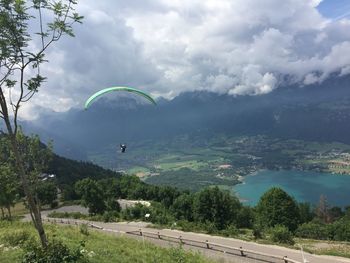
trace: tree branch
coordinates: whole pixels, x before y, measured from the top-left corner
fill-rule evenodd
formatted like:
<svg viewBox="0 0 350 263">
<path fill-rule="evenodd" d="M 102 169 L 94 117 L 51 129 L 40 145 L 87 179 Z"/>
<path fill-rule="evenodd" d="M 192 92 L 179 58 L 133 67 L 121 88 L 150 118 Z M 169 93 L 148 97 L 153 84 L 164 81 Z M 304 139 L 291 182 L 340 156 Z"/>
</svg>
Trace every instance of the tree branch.
<svg viewBox="0 0 350 263">
<path fill-rule="evenodd" d="M 25 95 L 23 97 L 21 101 L 22 102 L 27 102 L 28 101 L 34 96 L 35 92 L 36 91 L 31 91 L 29 92 Z M 27 99 L 26 97 L 29 95 L 29 96 Z"/>
<path fill-rule="evenodd" d="M 20 95 L 15 107 L 14 118 L 13 122 L 14 124 L 14 132 L 15 136 L 17 134 L 18 126 L 17 120 L 18 118 L 18 114 L 19 106 L 22 100 L 24 91 L 24 73 L 25 67 L 23 66 L 24 64 L 24 57 L 21 58 L 22 62 L 22 67 L 20 79 L 20 88 L 21 90 Z"/>
<path fill-rule="evenodd" d="M 40 1 L 38 9 L 39 11 L 39 17 L 40 31 L 41 35 L 40 33 L 41 37 L 42 47 L 43 49 L 45 45 L 44 44 L 44 38 L 43 25 L 42 20 L 41 5 L 41 1 Z"/>
</svg>

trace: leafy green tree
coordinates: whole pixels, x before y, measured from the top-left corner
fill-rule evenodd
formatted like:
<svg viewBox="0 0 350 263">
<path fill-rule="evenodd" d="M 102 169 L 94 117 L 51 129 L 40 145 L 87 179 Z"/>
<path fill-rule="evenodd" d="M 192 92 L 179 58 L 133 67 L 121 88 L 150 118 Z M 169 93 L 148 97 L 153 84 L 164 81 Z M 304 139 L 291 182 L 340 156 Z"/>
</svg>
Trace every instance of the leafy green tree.
<svg viewBox="0 0 350 263">
<path fill-rule="evenodd" d="M 31 188 L 29 179 L 23 157 L 21 153 L 17 135 L 18 131 L 18 117 L 22 104 L 28 102 L 39 90 L 42 84 L 46 79 L 40 72 L 41 65 L 45 62 L 45 54 L 50 46 L 64 35 L 74 36 L 72 26 L 75 22 L 81 22 L 82 17 L 74 12 L 74 6 L 77 4 L 76 0 L 34 0 L 30 1 L 18 0 L 0 0 L 0 110 L 0 117 L 4 122 L 11 143 L 11 147 L 16 165 L 16 171 L 20 178 L 22 185 L 32 216 L 33 223 L 37 230 L 43 247 L 47 246 L 47 239 L 42 224 L 40 211 Z M 29 29 L 29 25 L 36 25 L 38 30 L 35 30 Z"/>
<path fill-rule="evenodd" d="M 254 210 L 251 207 L 247 206 L 243 206 L 239 211 L 237 217 L 237 227 L 240 228 L 253 228 L 255 216 Z"/>
<path fill-rule="evenodd" d="M 171 208 L 172 211 L 175 217 L 179 220 L 183 220 L 193 221 L 193 207 L 194 195 L 192 194 L 185 193 L 176 198 Z"/>
<path fill-rule="evenodd" d="M 146 198 L 144 199 L 149 200 L 156 200 L 154 201 L 158 200 L 159 186 L 153 185 L 148 185 L 147 189 Z"/>
<path fill-rule="evenodd" d="M 11 206 L 13 206 L 18 188 L 17 183 L 16 185 L 17 180 L 16 175 L 12 168 L 11 161 L 10 156 L 11 158 L 10 151 L 8 141 L 4 135 L 0 136 L 0 206 L 2 213 L 2 217 L 6 216 L 5 215 L 4 210 L 6 208 L 11 219 Z"/>
<path fill-rule="evenodd" d="M 121 191 L 120 180 L 118 180 L 115 178 L 106 178 L 108 179 L 103 179 L 98 181 L 99 184 L 104 190 L 105 193 L 108 198 L 112 198 L 116 199 L 121 197 Z"/>
<path fill-rule="evenodd" d="M 299 209 L 295 200 L 284 191 L 280 188 L 274 187 L 268 191 L 261 197 L 259 202 L 256 207 L 257 214 L 259 222 L 261 226 L 266 228 L 273 227 L 277 225 L 282 225 L 288 228 L 289 230 L 294 231 L 297 227 L 300 221 L 300 216 Z"/>
<path fill-rule="evenodd" d="M 88 207 L 90 215 L 91 214 L 101 214 L 106 210 L 106 206 L 104 200 L 105 200 L 105 196 L 104 191 L 101 187 L 96 181 L 89 178 L 87 178 L 77 182 L 75 185 L 76 192 L 80 195 L 84 206 Z"/>
<path fill-rule="evenodd" d="M 78 200 L 79 198 L 76 192 L 75 191 L 74 185 L 62 185 L 62 197 L 61 195 L 62 200 L 66 201 L 71 200 Z"/>
<path fill-rule="evenodd" d="M 56 184 L 53 182 L 48 182 L 44 181 L 46 182 L 41 182 L 36 185 L 36 194 L 38 199 L 40 203 L 40 205 L 50 205 L 52 206 L 57 198 L 57 193 L 58 193 Z"/>
<path fill-rule="evenodd" d="M 344 210 L 345 213 L 345 216 L 350 219 L 350 206 L 346 206 L 345 208 L 345 212 Z"/>
<path fill-rule="evenodd" d="M 332 222 L 336 221 L 345 215 L 345 214 L 340 207 L 335 206 L 329 209 L 329 211 L 330 221 Z"/>
<path fill-rule="evenodd" d="M 168 186 L 163 186 L 158 188 L 159 191 L 158 192 L 157 201 L 161 202 L 168 210 L 174 202 L 174 201 L 180 194 L 180 193 L 176 188 Z"/>
<path fill-rule="evenodd" d="M 299 223 L 301 224 L 309 222 L 313 219 L 315 215 L 312 210 L 310 203 L 304 202 L 305 203 L 300 203 L 298 204 L 300 213 L 300 221 Z"/>
<path fill-rule="evenodd" d="M 111 197 L 109 197 L 105 202 L 106 206 L 106 210 L 109 211 L 119 212 L 121 211 L 121 207 L 119 203 L 115 198 Z"/>
<path fill-rule="evenodd" d="M 134 199 L 147 199 L 147 191 L 148 185 L 145 184 L 141 182 L 139 184 L 138 183 L 134 189 L 130 189 L 129 194 L 129 198 Z"/>
<path fill-rule="evenodd" d="M 9 165 L 3 164 L 1 165 L 0 166 L 0 205 L 1 209 L 6 208 L 8 212 L 9 218 L 11 218 L 11 207 L 13 207 L 15 203 L 16 198 L 18 191 L 18 185 L 16 180 L 14 180 L 15 176 L 13 171 L 10 167 Z"/>
<path fill-rule="evenodd" d="M 344 241 L 350 241 L 350 220 L 347 218 L 345 217 L 333 223 L 333 228 L 335 233 L 334 238 L 335 240 Z"/>
<path fill-rule="evenodd" d="M 216 228 L 219 230 L 232 223 L 237 223 L 237 216 L 241 207 L 241 205 L 238 199 L 230 194 L 228 191 L 223 191 L 216 187 L 211 188 L 207 188 L 197 193 L 195 197 L 193 207 L 194 215 L 194 219 L 200 222 L 206 223 L 209 222 L 214 223 Z"/>
<path fill-rule="evenodd" d="M 121 198 L 127 198 L 131 197 L 134 190 L 141 182 L 139 178 L 136 176 L 122 176 L 120 180 L 120 184 Z"/>
<path fill-rule="evenodd" d="M 18 149 L 21 155 L 24 166 L 24 170 L 28 178 L 28 186 L 32 193 L 38 193 L 38 183 L 43 183 L 38 180 L 38 176 L 46 170 L 52 157 L 52 146 L 50 143 L 46 146 L 41 143 L 38 136 L 34 135 L 29 137 L 24 135 L 20 129 L 17 131 L 17 142 L 19 147 Z M 16 172 L 16 164 L 13 152 L 10 146 L 9 136 L 3 135 L 0 139 L 1 140 L 0 153 L 0 166 L 4 168 L 8 180 L 4 180 L 8 185 L 12 185 L 11 189 L 14 189 L 11 195 L 16 195 L 21 193 L 19 185 L 19 178 Z M 37 194 L 33 194 L 35 203 L 40 211 L 40 201 Z M 31 216 L 34 215 L 30 209 Z M 55 193 L 57 194 L 57 190 L 55 189 Z"/>
</svg>

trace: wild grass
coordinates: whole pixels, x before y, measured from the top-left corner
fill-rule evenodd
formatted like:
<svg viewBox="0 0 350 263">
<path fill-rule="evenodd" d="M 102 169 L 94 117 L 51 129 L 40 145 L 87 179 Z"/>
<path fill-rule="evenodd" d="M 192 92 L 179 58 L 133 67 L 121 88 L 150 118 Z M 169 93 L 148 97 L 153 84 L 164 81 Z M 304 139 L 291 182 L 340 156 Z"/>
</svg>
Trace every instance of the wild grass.
<svg viewBox="0 0 350 263">
<path fill-rule="evenodd" d="M 49 239 L 57 239 L 65 243 L 68 247 L 73 248 L 78 247 L 81 241 L 85 241 L 85 246 L 86 254 L 90 262 L 102 263 L 113 262 L 127 263 L 132 262 L 138 263 L 168 262 L 209 263 L 214 261 L 207 259 L 200 255 L 185 251 L 180 247 L 164 248 L 158 247 L 148 242 L 142 242 L 130 238 L 122 237 L 118 237 L 88 229 L 88 235 L 85 230 L 83 231 L 78 227 L 69 226 L 45 225 L 45 229 Z M 38 242 L 37 236 L 32 224 L 28 223 L 0 221 L 0 262 L 5 263 L 21 262 L 21 259 L 24 253 L 23 246 L 26 242 Z M 10 236 L 15 243 L 10 244 L 8 241 Z M 18 239 L 11 237 L 15 234 Z"/>
</svg>

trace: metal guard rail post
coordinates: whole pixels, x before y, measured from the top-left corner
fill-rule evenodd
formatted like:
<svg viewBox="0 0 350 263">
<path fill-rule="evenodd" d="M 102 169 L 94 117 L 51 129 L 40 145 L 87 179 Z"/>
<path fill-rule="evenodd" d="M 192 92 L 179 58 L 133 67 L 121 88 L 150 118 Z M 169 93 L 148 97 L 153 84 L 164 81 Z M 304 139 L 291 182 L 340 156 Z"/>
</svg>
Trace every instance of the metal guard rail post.
<svg viewBox="0 0 350 263">
<path fill-rule="evenodd" d="M 153 238 L 152 234 L 153 235 L 158 237 L 158 239 L 161 239 L 162 237 L 174 239 L 178 239 L 179 240 L 181 244 L 186 244 L 185 241 L 193 242 L 198 243 L 205 244 L 207 249 L 211 249 L 213 248 L 209 246 L 211 245 L 212 246 L 224 248 L 239 251 L 242 257 L 247 255 L 243 253 L 247 253 L 263 256 L 280 260 L 282 260 L 286 263 L 302 263 L 302 262 L 291 259 L 286 256 L 282 257 L 270 254 L 255 251 L 246 249 L 244 249 L 241 247 L 233 247 L 210 242 L 209 243 L 207 239 L 205 242 L 201 241 L 186 239 L 181 236 L 178 237 L 169 235 L 159 234 L 159 232 L 155 233 L 151 232 L 143 231 L 139 229 L 140 236 L 147 236 Z"/>
<path fill-rule="evenodd" d="M 243 249 L 242 247 L 233 247 L 220 244 L 211 242 L 207 241 L 209 240 L 203 241 L 205 242 L 196 240 L 186 239 L 181 236 L 175 236 L 160 234 L 160 232 L 154 233 L 152 232 L 142 231 L 142 229 L 138 229 L 140 230 L 125 232 L 126 234 L 137 235 L 146 237 L 162 239 L 167 238 L 178 240 L 182 244 L 187 244 L 184 242 L 200 243 L 206 246 L 202 248 L 213 249 L 213 247 L 218 247 L 226 249 L 235 250 L 239 252 L 241 256 L 248 256 L 244 253 L 256 254 L 255 255 L 263 256 L 280 260 L 282 260 L 286 263 L 302 263 L 302 262 L 291 259 L 286 256 L 282 257 L 270 254 L 255 251 L 247 249 Z M 92 228 L 95 228 L 101 230 L 110 230 L 88 222 L 84 223 Z M 59 223 L 64 224 L 71 224 L 71 221 L 67 220 L 65 221 L 60 219 Z M 41 219 L 44 221 L 50 222 L 57 223 L 56 219 Z M 80 222 L 73 220 L 72 224 L 76 225 L 85 224 Z M 188 246 L 192 244 L 187 243 Z M 226 251 L 221 251 L 224 252 Z"/>
</svg>

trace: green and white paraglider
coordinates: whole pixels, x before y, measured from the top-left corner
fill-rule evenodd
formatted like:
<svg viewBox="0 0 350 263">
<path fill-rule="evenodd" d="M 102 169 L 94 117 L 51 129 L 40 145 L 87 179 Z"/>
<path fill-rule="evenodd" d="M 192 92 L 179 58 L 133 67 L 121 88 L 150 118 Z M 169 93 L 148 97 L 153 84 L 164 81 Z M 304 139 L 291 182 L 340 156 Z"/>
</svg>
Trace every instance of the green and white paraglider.
<svg viewBox="0 0 350 263">
<path fill-rule="evenodd" d="M 99 97 L 107 93 L 115 91 L 124 91 L 134 93 L 144 97 L 145 98 L 155 105 L 156 105 L 156 103 L 154 99 L 151 96 L 144 92 L 140 90 L 134 88 L 126 87 L 109 87 L 111 88 L 106 88 L 99 91 L 95 93 L 87 99 L 86 103 L 85 104 L 85 110 L 88 109 L 91 104 Z"/>
<path fill-rule="evenodd" d="M 101 96 L 107 93 L 113 92 L 116 91 L 124 91 L 132 93 L 139 95 L 143 97 L 149 101 L 153 104 L 156 105 L 156 103 L 154 99 L 151 96 L 144 92 L 140 90 L 134 88 L 126 87 L 109 87 L 111 88 L 106 88 L 99 91 L 90 96 L 85 103 L 85 110 L 87 110 L 94 101 Z M 125 153 L 126 147 L 127 147 L 126 144 L 122 143 L 124 144 L 120 144 L 120 149 L 122 153 Z"/>
</svg>

